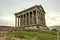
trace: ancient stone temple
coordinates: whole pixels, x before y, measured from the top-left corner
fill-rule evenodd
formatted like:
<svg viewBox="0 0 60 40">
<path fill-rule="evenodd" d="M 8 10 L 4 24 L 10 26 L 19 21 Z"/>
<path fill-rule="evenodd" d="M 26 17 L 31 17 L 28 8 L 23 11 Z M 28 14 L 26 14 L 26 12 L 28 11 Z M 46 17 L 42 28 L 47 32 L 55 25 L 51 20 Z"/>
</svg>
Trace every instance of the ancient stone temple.
<svg viewBox="0 0 60 40">
<path fill-rule="evenodd" d="M 20 12 L 16 13 L 15 14 L 15 27 L 21 27 L 23 30 L 23 28 L 26 29 L 39 30 L 47 30 L 47 28 L 45 20 L 45 12 L 42 6 L 40 5 L 36 5 L 34 6 Z"/>
</svg>

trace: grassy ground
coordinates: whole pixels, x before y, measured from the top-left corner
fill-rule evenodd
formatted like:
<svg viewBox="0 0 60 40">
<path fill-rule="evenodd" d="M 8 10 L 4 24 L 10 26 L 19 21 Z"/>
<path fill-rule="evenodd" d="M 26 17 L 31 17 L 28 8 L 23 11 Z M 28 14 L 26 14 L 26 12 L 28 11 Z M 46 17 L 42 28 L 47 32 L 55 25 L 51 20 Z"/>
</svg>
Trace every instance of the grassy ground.
<svg viewBox="0 0 60 40">
<path fill-rule="evenodd" d="M 0 36 L 6 36 L 10 38 L 12 40 L 11 37 L 14 37 L 27 40 L 57 40 L 56 33 L 56 31 L 16 31 L 12 32 L 0 32 Z M 60 36 L 60 31 L 59 34 Z"/>
<path fill-rule="evenodd" d="M 60 40 L 60 30 L 59 32 L 59 40 Z"/>
</svg>

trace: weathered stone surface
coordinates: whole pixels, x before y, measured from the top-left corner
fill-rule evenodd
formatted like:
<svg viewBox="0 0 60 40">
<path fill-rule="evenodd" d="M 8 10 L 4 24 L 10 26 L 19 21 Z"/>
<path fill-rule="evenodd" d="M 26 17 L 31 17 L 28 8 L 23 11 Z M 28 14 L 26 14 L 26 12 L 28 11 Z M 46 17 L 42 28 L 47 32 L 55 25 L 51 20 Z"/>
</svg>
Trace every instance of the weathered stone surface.
<svg viewBox="0 0 60 40">
<path fill-rule="evenodd" d="M 25 10 L 22 11 L 15 14 L 16 19 L 15 20 L 15 26 L 18 27 L 24 27 L 21 29 L 30 29 L 37 30 L 35 29 L 41 30 L 47 30 L 47 27 L 45 21 L 45 12 L 42 6 L 41 5 L 37 5 L 35 6 L 34 6 Z M 41 26 L 41 27 L 40 28 L 40 26 Z M 36 27 L 37 28 L 35 28 L 35 27 Z"/>
</svg>

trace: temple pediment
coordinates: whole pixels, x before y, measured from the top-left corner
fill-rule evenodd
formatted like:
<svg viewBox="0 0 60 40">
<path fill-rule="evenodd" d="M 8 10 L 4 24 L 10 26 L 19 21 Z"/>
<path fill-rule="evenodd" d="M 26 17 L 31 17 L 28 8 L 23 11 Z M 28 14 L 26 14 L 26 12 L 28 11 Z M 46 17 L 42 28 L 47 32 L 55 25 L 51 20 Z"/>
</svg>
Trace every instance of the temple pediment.
<svg viewBox="0 0 60 40">
<path fill-rule="evenodd" d="M 29 8 L 19 12 L 15 13 L 15 15 L 16 15 L 26 12 L 30 11 L 35 10 L 43 11 L 45 14 L 45 12 L 42 6 L 40 5 L 36 5 L 34 6 Z"/>
</svg>

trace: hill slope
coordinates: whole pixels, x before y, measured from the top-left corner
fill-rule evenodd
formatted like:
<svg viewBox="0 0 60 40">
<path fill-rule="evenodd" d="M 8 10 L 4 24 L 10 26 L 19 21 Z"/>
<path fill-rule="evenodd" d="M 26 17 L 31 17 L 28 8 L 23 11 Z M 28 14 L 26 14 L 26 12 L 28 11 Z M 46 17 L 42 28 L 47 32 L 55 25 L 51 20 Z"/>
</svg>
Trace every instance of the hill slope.
<svg viewBox="0 0 60 40">
<path fill-rule="evenodd" d="M 21 39 L 28 40 L 57 40 L 56 33 L 56 31 L 16 31 L 12 32 L 0 32 L 0 36 L 7 36 L 7 38 L 9 40 L 8 38 L 10 38 L 10 40 L 12 40 L 12 37 Z M 60 32 L 59 33 L 60 35 Z M 4 35 L 1 35 L 2 34 Z"/>
</svg>

